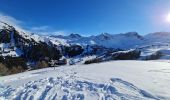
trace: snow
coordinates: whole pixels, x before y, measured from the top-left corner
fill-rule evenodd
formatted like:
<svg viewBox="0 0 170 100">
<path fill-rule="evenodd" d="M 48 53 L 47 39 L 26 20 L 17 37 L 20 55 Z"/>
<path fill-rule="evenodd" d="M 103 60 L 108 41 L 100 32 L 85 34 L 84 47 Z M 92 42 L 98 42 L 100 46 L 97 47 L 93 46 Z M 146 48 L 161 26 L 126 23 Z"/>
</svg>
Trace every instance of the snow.
<svg viewBox="0 0 170 100">
<path fill-rule="evenodd" d="M 144 47 L 142 47 L 139 49 L 143 52 L 141 52 L 141 57 L 143 57 L 151 55 L 157 52 L 161 52 L 162 56 L 160 59 L 165 60 L 170 60 L 170 45 L 166 43 L 162 43 L 160 44 L 148 45 Z"/>
<path fill-rule="evenodd" d="M 124 100 L 128 99 L 133 100 L 160 100 L 158 99 L 169 100 L 170 98 L 170 84 L 169 86 L 170 80 L 170 63 L 166 62 L 144 61 L 113 61 L 111 62 L 103 63 L 87 65 L 61 66 L 63 67 L 41 69 L 32 71 L 25 72 L 13 75 L 0 77 L 1 86 L 0 87 L 1 92 L 0 93 L 0 98 L 7 99 L 5 100 L 11 99 L 15 99 L 28 100 L 32 99 L 49 100 L 61 99 L 65 100 L 69 99 L 78 100 L 86 99 L 85 100 L 109 99 Z"/>
<path fill-rule="evenodd" d="M 133 48 L 143 43 L 144 41 L 140 38 L 139 37 L 137 33 L 129 32 L 130 33 L 120 34 L 116 34 L 114 35 L 106 33 L 103 33 L 99 35 L 93 36 L 83 37 L 85 36 L 79 36 L 78 34 L 72 34 L 67 36 L 60 36 L 62 35 L 56 36 L 51 36 L 49 37 L 57 40 L 60 41 L 60 40 L 65 41 L 65 44 L 78 44 L 82 46 L 91 45 L 96 45 L 96 44 L 100 46 L 103 46 L 109 48 L 122 48 L 129 49 L 129 47 Z M 73 36 L 73 35 L 74 35 L 74 39 Z"/>
<path fill-rule="evenodd" d="M 32 40 L 32 39 L 38 43 L 43 42 L 49 43 L 50 42 L 55 45 L 60 46 L 68 46 L 76 44 L 83 46 L 92 45 L 90 46 L 96 45 L 103 46 L 109 48 L 116 48 L 127 49 L 131 49 L 140 48 L 147 45 L 149 46 L 154 45 L 165 45 L 170 43 L 170 33 L 166 32 L 157 32 L 148 34 L 144 36 L 142 36 L 135 32 L 122 33 L 118 34 L 114 34 L 104 33 L 94 36 L 90 36 L 84 37 L 86 36 L 81 36 L 78 34 L 73 34 L 73 33 L 67 36 L 57 35 L 59 36 L 43 36 L 32 33 L 19 28 L 16 26 L 14 26 L 15 28 L 23 38 L 27 39 Z M 0 29 L 4 28 L 3 27 L 4 25 L 7 29 L 9 26 L 2 22 L 0 22 Z M 11 38 L 11 42 L 13 39 L 14 38 Z M 12 33 L 11 34 L 12 36 Z"/>
<path fill-rule="evenodd" d="M 4 24 L 0 22 L 0 29 L 3 29 L 3 26 Z"/>
<path fill-rule="evenodd" d="M 71 58 L 67 58 L 67 60 L 69 63 L 67 64 L 73 65 L 74 64 L 78 65 L 79 63 L 79 65 L 84 64 L 86 60 L 88 60 L 93 59 L 97 57 L 96 55 L 86 56 L 82 57 L 81 55 L 79 56 L 78 56 Z"/>
<path fill-rule="evenodd" d="M 166 43 L 170 42 L 170 33 L 168 32 L 154 32 L 156 33 L 151 33 L 146 35 L 145 37 L 148 43 Z"/>
<path fill-rule="evenodd" d="M 147 46 L 156 45 L 166 45 L 170 43 L 170 33 L 166 32 L 157 32 L 148 34 L 144 36 L 140 36 L 138 33 L 134 32 L 127 32 L 129 33 L 113 34 L 104 33 L 94 36 L 87 36 L 89 37 L 81 36 L 77 36 L 77 34 L 73 34 L 66 36 L 60 36 L 62 35 L 56 36 L 49 36 L 50 39 L 57 41 L 57 43 L 66 44 L 78 44 L 82 46 L 91 45 L 96 45 L 103 46 L 109 48 L 113 48 L 130 49 L 139 48 L 149 45 Z M 72 35 L 75 35 L 74 38 L 72 38 Z"/>
<path fill-rule="evenodd" d="M 47 39 L 50 41 L 55 45 L 60 45 L 69 46 L 69 42 L 68 44 L 67 40 L 61 38 L 57 38 L 46 36 L 43 37 Z"/>
<path fill-rule="evenodd" d="M 84 37 L 77 34 L 72 34 L 68 36 L 42 36 L 30 33 L 16 27 L 16 29 L 23 38 L 36 41 L 37 43 L 42 42 L 51 43 L 58 46 L 69 46 L 73 44 L 77 44 L 85 47 L 88 45 L 98 45 L 110 48 L 114 48 L 131 49 L 138 48 L 142 51 L 140 56 L 147 56 L 152 54 L 158 51 L 164 55 L 159 60 L 151 61 L 116 61 L 104 63 L 95 64 L 87 65 L 81 65 L 84 61 L 88 59 L 92 59 L 96 57 L 96 55 L 90 56 L 76 56 L 76 57 L 67 59 L 69 63 L 75 63 L 78 65 L 68 66 L 64 66 L 56 68 L 49 68 L 30 71 L 25 72 L 13 75 L 0 77 L 0 100 L 19 99 L 23 100 L 28 99 L 40 99 L 51 100 L 60 99 L 67 100 L 74 99 L 72 100 L 78 99 L 93 100 L 98 99 L 102 100 L 106 99 L 127 100 L 143 100 L 154 99 L 158 100 L 161 99 L 170 100 L 170 85 L 169 87 L 170 79 L 170 61 L 165 59 L 170 59 L 170 33 L 164 32 L 151 33 L 145 36 L 140 36 L 135 32 L 131 32 L 123 34 L 118 34 L 114 35 L 106 33 L 94 36 Z M 11 33 L 11 43 L 0 43 L 0 56 L 21 56 L 22 52 L 19 48 L 15 47 L 15 42 L 13 37 L 13 33 Z M 5 23 L 0 23 L 0 29 L 2 29 Z M 128 52 L 126 51 L 119 51 L 122 52 Z M 11 47 L 14 47 L 12 50 Z"/>
<path fill-rule="evenodd" d="M 168 32 L 157 32 L 148 34 L 144 36 L 139 35 L 137 32 L 132 32 L 116 34 L 103 33 L 95 36 L 90 36 L 84 37 L 86 36 L 81 36 L 78 34 L 73 34 L 73 33 L 67 36 L 57 35 L 59 36 L 43 36 L 39 35 L 29 32 L 17 27 L 18 26 L 14 26 L 17 31 L 18 31 L 20 35 L 26 39 L 32 40 L 32 39 L 38 43 L 42 42 L 46 42 L 48 43 L 49 41 L 54 44 L 57 45 L 61 45 L 68 46 L 72 44 L 78 44 L 82 46 L 92 45 L 96 45 L 103 46 L 109 48 L 113 48 L 130 49 L 139 48 L 146 45 L 152 45 L 157 44 L 164 45 L 165 43 L 168 44 L 170 43 L 170 33 Z M 4 25 L 7 29 L 8 28 L 10 27 L 6 24 L 2 22 L 0 22 L 0 29 L 3 29 Z"/>
<path fill-rule="evenodd" d="M 3 57 L 7 56 L 18 57 L 22 55 L 23 53 L 21 50 L 16 47 L 13 47 L 13 49 L 9 48 L 11 47 L 11 44 L 9 43 L 1 43 L 0 46 L 0 56 L 4 56 Z"/>
</svg>

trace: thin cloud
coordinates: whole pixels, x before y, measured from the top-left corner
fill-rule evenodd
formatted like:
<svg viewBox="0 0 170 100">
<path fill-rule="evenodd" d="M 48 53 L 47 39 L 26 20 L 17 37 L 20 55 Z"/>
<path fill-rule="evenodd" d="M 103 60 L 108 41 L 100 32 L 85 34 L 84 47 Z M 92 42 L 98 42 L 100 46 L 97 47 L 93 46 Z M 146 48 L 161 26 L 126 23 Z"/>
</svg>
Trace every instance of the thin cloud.
<svg viewBox="0 0 170 100">
<path fill-rule="evenodd" d="M 56 31 L 52 33 L 55 35 L 68 35 L 68 32 L 66 31 Z"/>
<path fill-rule="evenodd" d="M 24 28 L 20 26 L 24 23 L 22 21 L 18 20 L 13 17 L 7 15 L 1 12 L 0 13 L 0 21 L 3 22 L 7 23 L 13 26 L 18 30 L 25 32 L 26 32 L 28 31 L 24 30 Z"/>
<path fill-rule="evenodd" d="M 67 35 L 68 31 L 61 30 L 57 31 L 59 30 L 55 30 L 51 27 L 46 25 L 44 26 L 37 26 L 39 27 L 35 26 L 31 27 L 25 26 L 25 23 L 24 22 L 13 17 L 5 14 L 1 12 L 0 13 L 0 21 L 7 23 L 15 27 L 16 29 L 16 30 L 29 33 L 34 33 L 42 35 Z"/>
<path fill-rule="evenodd" d="M 66 31 L 45 31 L 43 32 L 36 32 L 37 34 L 44 35 L 68 35 L 68 32 Z"/>
<path fill-rule="evenodd" d="M 46 31 L 51 28 L 48 26 L 40 26 L 38 27 L 32 27 L 31 30 L 36 31 Z"/>
<path fill-rule="evenodd" d="M 0 21 L 2 21 L 9 24 L 13 25 L 18 26 L 22 23 L 23 23 L 23 22 L 12 17 L 4 14 L 2 13 L 0 13 Z"/>
</svg>

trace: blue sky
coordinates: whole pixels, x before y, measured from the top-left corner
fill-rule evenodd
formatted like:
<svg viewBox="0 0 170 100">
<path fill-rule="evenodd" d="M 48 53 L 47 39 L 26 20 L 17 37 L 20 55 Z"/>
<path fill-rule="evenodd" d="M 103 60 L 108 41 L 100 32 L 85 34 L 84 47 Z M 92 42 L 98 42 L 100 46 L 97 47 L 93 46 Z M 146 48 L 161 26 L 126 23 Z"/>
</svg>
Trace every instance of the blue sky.
<svg viewBox="0 0 170 100">
<path fill-rule="evenodd" d="M 8 21 L 9 20 L 26 30 L 43 34 L 61 34 L 78 33 L 84 35 L 94 35 L 99 34 L 103 32 L 107 32 L 113 34 L 122 33 L 131 31 L 135 31 L 141 34 L 145 34 L 158 31 L 170 31 L 170 23 L 165 21 L 166 14 L 170 13 L 170 0 L 0 0 L 0 15 L 1 20 L 5 18 L 1 18 L 5 16 Z"/>
</svg>

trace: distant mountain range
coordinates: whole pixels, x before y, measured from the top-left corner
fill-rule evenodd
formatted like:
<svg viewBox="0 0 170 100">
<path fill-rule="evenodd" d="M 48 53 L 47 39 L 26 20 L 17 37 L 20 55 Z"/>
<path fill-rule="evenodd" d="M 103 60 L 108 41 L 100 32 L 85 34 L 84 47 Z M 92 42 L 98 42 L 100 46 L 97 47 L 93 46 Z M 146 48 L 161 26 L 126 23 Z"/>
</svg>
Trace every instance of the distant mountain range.
<svg viewBox="0 0 170 100">
<path fill-rule="evenodd" d="M 170 32 L 158 32 L 152 33 L 145 35 L 140 35 L 136 32 L 128 32 L 126 33 L 114 34 L 104 33 L 94 36 L 85 37 L 78 34 L 73 34 L 73 33 L 67 36 L 57 35 L 52 35 L 48 37 L 51 42 L 52 40 L 54 44 L 55 42 L 53 41 L 57 41 L 56 43 L 56 45 L 58 41 L 58 44 L 65 45 L 74 44 L 78 44 L 82 46 L 91 45 L 96 45 L 103 46 L 109 48 L 118 48 L 125 49 L 138 48 L 145 45 L 157 44 L 161 42 L 162 43 L 170 43 Z"/>
<path fill-rule="evenodd" d="M 137 32 L 132 32 L 116 34 L 103 33 L 95 36 L 89 36 L 87 37 L 76 34 L 73 33 L 67 36 L 57 35 L 53 35 L 43 36 L 31 33 L 27 33 L 15 28 L 15 26 L 8 25 L 7 23 L 0 22 L 0 64 L 2 64 L 9 69 L 11 66 L 14 66 L 14 68 L 20 68 L 18 66 L 26 66 L 21 70 L 36 68 L 41 68 L 51 66 L 56 66 L 66 64 L 76 64 L 100 62 L 104 61 L 113 60 L 118 60 L 139 59 L 143 59 L 147 58 L 148 60 L 154 58 L 160 59 L 163 53 L 164 58 L 169 58 L 169 53 L 170 33 L 166 32 L 157 32 L 148 34 L 143 36 L 138 34 Z M 17 65 L 18 61 L 22 64 Z M 8 74 L 15 73 L 10 71 Z M 162 54 L 159 53 L 160 50 Z M 13 65 L 11 63 L 9 62 L 13 62 Z M 17 61 L 15 60 L 19 58 Z M 0 72 L 1 74 L 1 69 Z"/>
</svg>

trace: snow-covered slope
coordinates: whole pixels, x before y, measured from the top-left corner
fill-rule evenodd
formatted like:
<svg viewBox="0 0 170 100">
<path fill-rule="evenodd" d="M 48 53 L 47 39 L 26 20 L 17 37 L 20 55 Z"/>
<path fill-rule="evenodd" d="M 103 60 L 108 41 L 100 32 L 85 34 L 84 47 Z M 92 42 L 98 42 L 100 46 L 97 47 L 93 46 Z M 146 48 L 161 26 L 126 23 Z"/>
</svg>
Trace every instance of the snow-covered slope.
<svg viewBox="0 0 170 100">
<path fill-rule="evenodd" d="M 19 28 L 16 26 L 12 26 L 7 23 L 0 21 L 0 31 L 3 30 L 11 30 L 11 28 L 13 28 L 17 31 L 19 35 L 26 39 L 31 40 L 33 40 L 38 43 L 41 42 L 46 42 L 45 39 L 45 37 L 32 33 L 28 31 L 22 30 L 24 29 Z"/>
<path fill-rule="evenodd" d="M 49 68 L 31 71 L 9 76 L 0 77 L 1 86 L 0 87 L 0 97 L 2 100 L 5 99 L 7 100 L 12 99 L 30 100 L 31 99 L 38 100 L 36 99 L 45 100 L 54 100 L 58 99 L 69 100 L 71 99 L 76 100 L 95 100 L 99 99 L 102 100 L 106 99 L 107 100 L 114 100 L 112 99 L 121 100 L 170 100 L 170 85 L 169 87 L 170 79 L 170 64 L 165 62 L 160 62 L 138 61 L 113 61 L 115 62 L 110 62 L 97 64 L 85 65 L 66 66 L 55 68 Z"/>
<path fill-rule="evenodd" d="M 145 40 L 146 38 L 147 42 L 152 43 L 170 43 L 170 32 L 154 32 L 156 33 L 152 33 L 145 35 Z"/>
</svg>

